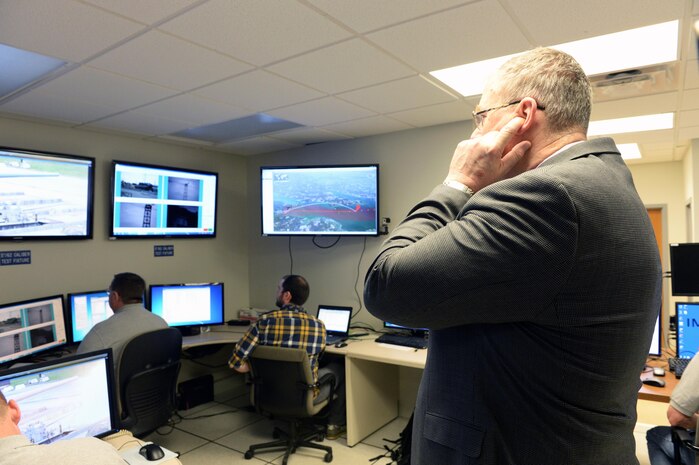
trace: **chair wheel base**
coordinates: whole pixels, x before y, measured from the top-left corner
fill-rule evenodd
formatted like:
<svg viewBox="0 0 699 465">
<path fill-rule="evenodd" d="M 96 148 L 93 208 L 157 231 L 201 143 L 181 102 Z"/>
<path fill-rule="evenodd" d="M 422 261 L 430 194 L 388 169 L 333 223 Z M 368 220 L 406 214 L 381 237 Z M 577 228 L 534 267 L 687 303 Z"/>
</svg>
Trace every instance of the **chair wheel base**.
<svg viewBox="0 0 699 465">
<path fill-rule="evenodd" d="M 247 461 L 248 460 L 252 459 L 254 455 L 254 451 L 250 450 L 249 450 L 245 452 L 244 457 Z"/>
<path fill-rule="evenodd" d="M 332 462 L 333 458 L 333 457 L 332 453 L 329 452 L 325 454 L 324 458 L 324 462 L 328 463 Z"/>
</svg>

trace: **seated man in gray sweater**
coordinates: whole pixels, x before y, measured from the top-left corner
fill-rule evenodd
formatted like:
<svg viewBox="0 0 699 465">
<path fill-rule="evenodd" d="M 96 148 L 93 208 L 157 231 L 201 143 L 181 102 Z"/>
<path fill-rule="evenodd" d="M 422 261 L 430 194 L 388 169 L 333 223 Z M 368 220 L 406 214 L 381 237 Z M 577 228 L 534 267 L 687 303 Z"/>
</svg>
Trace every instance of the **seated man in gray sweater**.
<svg viewBox="0 0 699 465">
<path fill-rule="evenodd" d="M 66 440 L 44 445 L 33 445 L 26 436 L 22 435 L 18 425 L 21 417 L 21 413 L 17 402 L 13 400 L 8 401 L 0 391 L 0 462 L 15 465 L 44 464 L 61 465 L 126 465 L 113 446 L 101 440 L 91 437 Z"/>
<path fill-rule="evenodd" d="M 674 454 L 673 444 L 671 438 L 671 426 L 679 426 L 689 430 L 694 430 L 697 426 L 697 412 L 699 412 L 699 357 L 695 356 L 684 371 L 681 380 L 672 392 L 668 409 L 667 416 L 670 426 L 657 426 L 647 431 L 647 442 L 649 457 L 651 465 L 671 465 L 675 463 L 673 460 Z M 681 448 L 682 464 L 686 465 L 695 464 L 696 457 L 694 452 L 685 447 Z"/>
<path fill-rule="evenodd" d="M 106 320 L 95 325 L 87 334 L 78 348 L 77 353 L 84 353 L 107 348 L 112 348 L 114 365 L 117 367 L 126 342 L 136 336 L 152 331 L 169 327 L 165 320 L 145 309 L 143 305 L 143 298 L 146 288 L 145 281 L 138 274 L 126 272 L 115 275 L 109 288 L 109 305 L 115 313 Z"/>
</svg>

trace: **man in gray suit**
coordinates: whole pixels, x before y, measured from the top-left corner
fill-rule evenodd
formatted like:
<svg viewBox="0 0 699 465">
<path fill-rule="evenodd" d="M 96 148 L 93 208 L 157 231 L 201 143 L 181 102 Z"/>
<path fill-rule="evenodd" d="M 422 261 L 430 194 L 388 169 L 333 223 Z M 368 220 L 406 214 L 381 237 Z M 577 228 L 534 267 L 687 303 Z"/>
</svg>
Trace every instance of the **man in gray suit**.
<svg viewBox="0 0 699 465">
<path fill-rule="evenodd" d="M 475 132 L 457 146 L 445 181 L 416 205 L 385 243 L 366 276 L 364 299 L 367 307 L 376 317 L 406 326 L 430 328 L 429 351 L 416 405 L 413 430 L 412 465 L 450 464 L 537 465 L 637 465 L 633 432 L 640 372 L 644 364 L 661 299 L 661 269 L 657 245 L 647 212 L 635 189 L 632 178 L 612 139 L 586 140 L 591 104 L 591 85 L 578 63 L 567 54 L 541 47 L 509 60 L 488 82 L 474 114 Z"/>
</svg>

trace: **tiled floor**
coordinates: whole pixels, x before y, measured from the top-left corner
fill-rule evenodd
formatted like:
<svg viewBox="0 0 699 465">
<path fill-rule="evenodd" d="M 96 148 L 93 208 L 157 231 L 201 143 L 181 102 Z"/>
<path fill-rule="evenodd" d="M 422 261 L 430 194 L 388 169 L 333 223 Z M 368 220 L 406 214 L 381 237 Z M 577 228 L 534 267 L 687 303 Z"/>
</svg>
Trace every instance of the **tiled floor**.
<svg viewBox="0 0 699 465">
<path fill-rule="evenodd" d="M 282 452 L 259 452 L 250 460 L 245 460 L 243 456 L 249 445 L 272 440 L 273 422 L 249 410 L 248 395 L 244 394 L 228 400 L 211 402 L 181 413 L 183 419 L 172 428 L 162 428 L 144 439 L 157 443 L 166 448 L 180 453 L 180 461 L 185 465 L 244 465 L 281 464 Z M 404 418 L 398 418 L 354 447 L 347 447 L 345 436 L 333 441 L 325 439 L 324 444 L 333 447 L 333 465 L 349 465 L 366 464 L 387 465 L 391 462 L 390 458 L 382 458 L 371 463 L 369 460 L 385 453 L 384 445 L 390 445 L 383 438 L 397 439 L 408 420 Z M 289 458 L 289 465 L 323 464 L 324 452 L 311 449 L 300 449 Z M 641 465 L 649 465 L 645 437 L 646 430 L 653 426 L 638 423 L 634 433 L 636 444 L 637 456 Z"/>
<path fill-rule="evenodd" d="M 185 465 L 230 465 L 281 464 L 282 452 L 259 452 L 250 460 L 245 460 L 243 456 L 249 445 L 272 440 L 273 422 L 248 410 L 248 395 L 243 395 L 224 402 L 211 402 L 180 413 L 184 419 L 176 424 L 174 428 L 162 428 L 144 439 L 180 453 L 180 461 Z M 344 437 L 332 441 L 327 439 L 322 443 L 333 448 L 333 465 L 345 465 L 370 464 L 369 460 L 385 453 L 383 438 L 397 439 L 408 419 L 399 418 L 352 448 L 348 446 Z M 323 464 L 324 451 L 301 448 L 289 458 L 289 465 Z M 383 458 L 372 463 L 379 465 L 386 465 L 391 462 L 389 458 Z"/>
</svg>

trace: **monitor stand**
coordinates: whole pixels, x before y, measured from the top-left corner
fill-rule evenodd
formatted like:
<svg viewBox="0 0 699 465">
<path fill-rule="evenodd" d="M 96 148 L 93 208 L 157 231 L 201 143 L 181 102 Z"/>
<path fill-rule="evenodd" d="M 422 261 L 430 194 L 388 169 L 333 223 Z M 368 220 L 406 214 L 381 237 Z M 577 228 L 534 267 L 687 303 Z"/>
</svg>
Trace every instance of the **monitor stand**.
<svg viewBox="0 0 699 465">
<path fill-rule="evenodd" d="M 199 335 L 201 332 L 201 327 L 197 326 L 192 327 L 190 326 L 179 326 L 181 327 L 177 327 L 177 328 L 181 333 L 183 337 Z"/>
</svg>

